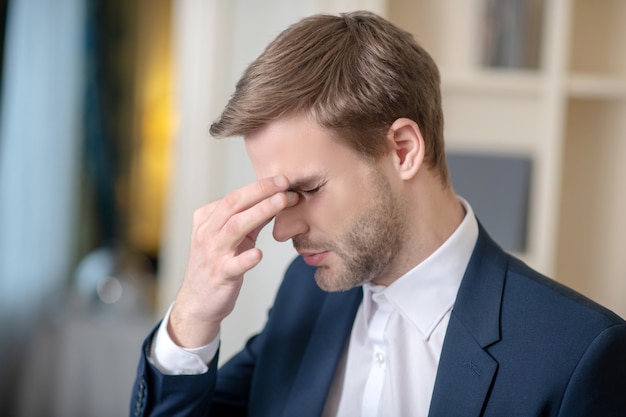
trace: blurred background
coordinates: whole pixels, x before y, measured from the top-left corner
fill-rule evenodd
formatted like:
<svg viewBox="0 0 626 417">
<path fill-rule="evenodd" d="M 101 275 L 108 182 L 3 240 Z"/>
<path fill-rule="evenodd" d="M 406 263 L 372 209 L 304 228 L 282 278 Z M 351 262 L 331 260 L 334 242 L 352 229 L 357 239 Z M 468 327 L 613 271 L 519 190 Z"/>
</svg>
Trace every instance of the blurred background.
<svg viewBox="0 0 626 417">
<path fill-rule="evenodd" d="M 0 0 L 0 416 L 126 416 L 142 341 L 171 303 L 184 273 L 193 209 L 255 179 L 240 139 L 212 140 L 207 130 L 228 99 L 242 71 L 284 27 L 309 14 L 366 9 L 377 12 L 409 31 L 432 53 L 442 71 L 446 135 L 452 178 L 458 193 L 467 198 L 490 233 L 505 247 L 530 265 L 626 316 L 626 131 L 626 2 L 617 0 L 235 0 Z M 263 263 L 249 273 L 234 313 L 223 324 L 221 361 L 230 357 L 252 333 L 260 330 L 283 272 L 295 254 L 290 244 L 277 244 L 271 237 L 271 226 L 262 232 L 258 244 L 264 251 Z"/>
</svg>

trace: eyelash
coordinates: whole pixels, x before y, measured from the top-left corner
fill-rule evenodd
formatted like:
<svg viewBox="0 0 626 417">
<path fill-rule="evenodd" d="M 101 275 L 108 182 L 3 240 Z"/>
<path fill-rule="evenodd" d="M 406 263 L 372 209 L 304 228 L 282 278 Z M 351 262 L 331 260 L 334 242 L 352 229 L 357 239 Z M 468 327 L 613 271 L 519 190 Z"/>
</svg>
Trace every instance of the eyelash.
<svg viewBox="0 0 626 417">
<path fill-rule="evenodd" d="M 309 190 L 305 190 L 299 191 L 303 194 L 307 196 L 309 196 L 313 195 L 319 191 L 321 191 L 320 190 L 322 186 L 321 185 L 319 186 Z"/>
</svg>

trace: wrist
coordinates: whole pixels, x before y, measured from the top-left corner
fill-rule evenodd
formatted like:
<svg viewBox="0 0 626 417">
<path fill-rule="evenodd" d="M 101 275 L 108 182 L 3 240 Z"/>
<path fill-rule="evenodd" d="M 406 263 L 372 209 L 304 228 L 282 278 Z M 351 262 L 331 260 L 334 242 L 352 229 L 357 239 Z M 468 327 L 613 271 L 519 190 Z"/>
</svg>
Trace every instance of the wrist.
<svg viewBox="0 0 626 417">
<path fill-rule="evenodd" d="M 167 325 L 167 332 L 174 343 L 180 347 L 191 349 L 201 347 L 210 343 L 216 339 L 219 333 L 220 329 L 221 320 L 202 320 L 181 312 L 174 304 Z"/>
</svg>

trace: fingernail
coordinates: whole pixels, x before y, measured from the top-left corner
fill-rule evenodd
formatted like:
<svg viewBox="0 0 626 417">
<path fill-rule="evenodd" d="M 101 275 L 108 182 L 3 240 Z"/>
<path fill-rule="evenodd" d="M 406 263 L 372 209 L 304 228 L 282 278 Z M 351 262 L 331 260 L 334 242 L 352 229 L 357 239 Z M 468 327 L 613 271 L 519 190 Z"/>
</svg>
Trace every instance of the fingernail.
<svg viewBox="0 0 626 417">
<path fill-rule="evenodd" d="M 289 192 L 289 191 L 285 193 L 285 194 L 287 198 L 288 206 L 294 205 L 299 199 L 299 195 L 295 192 Z"/>
<path fill-rule="evenodd" d="M 274 177 L 274 181 L 277 186 L 281 187 L 285 187 L 289 184 L 288 183 L 287 179 L 283 176 L 276 176 L 278 177 Z"/>
</svg>

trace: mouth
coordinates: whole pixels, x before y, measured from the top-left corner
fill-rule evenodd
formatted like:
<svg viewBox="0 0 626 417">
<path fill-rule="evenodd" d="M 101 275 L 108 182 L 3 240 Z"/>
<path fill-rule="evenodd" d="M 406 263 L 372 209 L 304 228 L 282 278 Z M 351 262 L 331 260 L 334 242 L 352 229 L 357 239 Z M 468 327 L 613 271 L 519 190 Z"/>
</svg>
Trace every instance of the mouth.
<svg viewBox="0 0 626 417">
<path fill-rule="evenodd" d="M 313 252 L 298 251 L 303 258 L 306 264 L 316 267 L 321 265 L 327 256 L 331 251 Z"/>
</svg>

